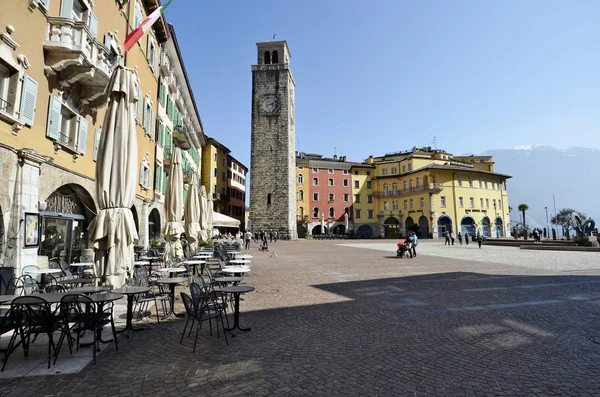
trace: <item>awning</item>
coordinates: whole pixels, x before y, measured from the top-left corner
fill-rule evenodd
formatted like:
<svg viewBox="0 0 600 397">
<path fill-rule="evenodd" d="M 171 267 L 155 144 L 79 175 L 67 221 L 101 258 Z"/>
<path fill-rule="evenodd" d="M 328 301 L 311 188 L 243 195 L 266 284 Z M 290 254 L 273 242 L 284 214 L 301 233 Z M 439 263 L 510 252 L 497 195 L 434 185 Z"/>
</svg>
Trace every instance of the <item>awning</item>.
<svg viewBox="0 0 600 397">
<path fill-rule="evenodd" d="M 217 212 L 213 212 L 213 226 L 229 227 L 238 228 L 240 227 L 240 221 L 231 217 L 225 215 Z"/>
</svg>

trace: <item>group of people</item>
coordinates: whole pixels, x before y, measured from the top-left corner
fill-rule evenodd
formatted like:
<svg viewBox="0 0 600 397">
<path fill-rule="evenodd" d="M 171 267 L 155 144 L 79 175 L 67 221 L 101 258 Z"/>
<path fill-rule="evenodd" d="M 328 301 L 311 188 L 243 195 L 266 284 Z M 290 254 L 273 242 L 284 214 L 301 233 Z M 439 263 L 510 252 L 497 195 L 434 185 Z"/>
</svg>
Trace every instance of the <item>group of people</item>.
<svg viewBox="0 0 600 397">
<path fill-rule="evenodd" d="M 546 233 L 545 229 L 543 232 L 540 228 L 535 228 L 532 233 L 533 239 L 534 239 L 534 243 L 540 243 L 542 242 L 541 240 L 543 234 L 544 238 L 546 237 Z"/>
<path fill-rule="evenodd" d="M 278 235 L 277 231 L 259 231 L 255 237 L 249 229 L 244 234 L 244 239 L 245 243 L 244 246 L 245 250 L 249 250 L 252 239 L 254 238 L 256 243 L 260 244 L 259 249 L 261 250 L 268 251 L 268 242 L 277 242 Z"/>
<path fill-rule="evenodd" d="M 454 245 L 455 240 L 453 232 L 450 230 L 444 233 L 445 239 L 445 245 Z M 477 242 L 480 249 L 482 244 L 485 239 L 481 233 L 478 230 L 474 239 L 471 235 L 471 240 Z M 461 246 L 463 242 L 463 237 L 461 233 L 462 232 L 458 232 L 457 238 Z M 465 232 L 464 239 L 467 246 L 469 243 L 469 234 Z"/>
<path fill-rule="evenodd" d="M 401 256 L 406 251 L 410 256 L 410 258 L 417 257 L 416 248 L 419 242 L 418 238 L 414 232 L 409 232 L 409 233 L 403 244 L 399 244 L 398 255 Z"/>
</svg>

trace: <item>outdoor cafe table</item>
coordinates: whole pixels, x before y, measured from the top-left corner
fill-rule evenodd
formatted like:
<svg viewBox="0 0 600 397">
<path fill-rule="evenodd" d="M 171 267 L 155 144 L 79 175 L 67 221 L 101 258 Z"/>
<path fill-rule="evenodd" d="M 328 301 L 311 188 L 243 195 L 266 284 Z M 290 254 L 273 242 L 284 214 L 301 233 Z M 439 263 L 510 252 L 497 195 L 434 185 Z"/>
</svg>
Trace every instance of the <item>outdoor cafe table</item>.
<svg viewBox="0 0 600 397">
<path fill-rule="evenodd" d="M 26 274 L 33 275 L 54 274 L 58 274 L 63 272 L 59 269 L 54 269 L 47 268 L 43 269 L 33 269 L 27 270 Z M 44 276 L 41 279 L 41 284 L 42 288 L 45 288 Z"/>
<path fill-rule="evenodd" d="M 228 262 L 231 263 L 232 263 L 236 265 L 241 265 L 251 263 L 251 261 L 246 259 L 232 259 Z"/>
<path fill-rule="evenodd" d="M 233 294 L 235 299 L 234 308 L 234 325 L 230 328 L 226 328 L 226 330 L 232 331 L 236 328 L 241 331 L 250 331 L 250 328 L 240 328 L 239 323 L 239 316 L 240 312 L 239 310 L 240 294 L 250 292 L 256 289 L 252 286 L 232 286 L 230 287 L 224 287 L 220 289 L 221 292 Z"/>
<path fill-rule="evenodd" d="M 235 276 L 240 276 L 244 273 L 246 273 L 250 272 L 250 268 L 246 266 L 227 266 L 220 270 L 224 273 L 231 274 Z"/>
<path fill-rule="evenodd" d="M 193 275 L 196 275 L 196 269 L 197 265 L 201 265 L 201 274 L 203 274 L 204 270 L 204 266 L 206 263 L 206 261 L 204 260 L 197 260 L 193 259 L 195 260 L 190 260 L 183 262 L 184 265 L 188 265 L 192 267 L 193 269 Z"/>
<path fill-rule="evenodd" d="M 150 287 L 138 286 L 128 286 L 126 285 L 121 288 L 113 290 L 113 293 L 118 293 L 123 294 L 127 296 L 127 309 L 126 326 L 123 330 L 118 332 L 123 332 L 129 330 L 136 331 L 140 331 L 144 328 L 135 329 L 132 327 L 133 309 L 133 304 L 134 296 L 138 294 L 143 293 L 150 291 Z"/>
<path fill-rule="evenodd" d="M 109 287 L 101 286 L 96 287 L 94 286 L 83 286 L 83 287 L 71 289 L 68 293 L 69 294 L 82 294 L 86 295 L 91 294 L 96 294 L 109 291 L 110 289 Z"/>
<path fill-rule="evenodd" d="M 235 259 L 251 259 L 254 257 L 251 255 L 246 254 L 240 254 L 242 255 L 237 255 L 236 254 Z"/>
<path fill-rule="evenodd" d="M 156 271 L 165 273 L 169 273 L 169 277 L 174 277 L 174 273 L 182 273 L 187 272 L 187 269 L 182 267 L 172 267 L 170 268 L 164 268 L 156 269 Z"/>
<path fill-rule="evenodd" d="M 91 284 L 93 280 L 88 278 L 74 278 L 72 279 L 58 280 L 57 283 L 59 284 L 68 286 L 79 285 Z"/>
<path fill-rule="evenodd" d="M 235 285 L 240 282 L 245 278 L 241 277 L 227 276 L 225 277 L 218 277 L 214 278 L 214 281 L 220 283 L 232 283 Z"/>
<path fill-rule="evenodd" d="M 152 264 L 155 262 L 160 262 L 162 259 L 162 257 L 157 256 L 149 257 L 145 256 L 143 257 L 139 257 L 140 261 L 148 261 L 149 263 L 149 273 L 153 272 L 152 271 Z"/>
<path fill-rule="evenodd" d="M 182 314 L 178 314 L 174 312 L 175 293 L 175 289 L 176 285 L 180 284 L 187 281 L 187 278 L 180 277 L 178 278 L 166 278 L 157 280 L 156 282 L 162 284 L 169 285 L 170 291 L 171 292 L 170 299 L 170 312 L 167 314 L 173 314 L 177 316 L 183 315 L 183 312 Z"/>
</svg>

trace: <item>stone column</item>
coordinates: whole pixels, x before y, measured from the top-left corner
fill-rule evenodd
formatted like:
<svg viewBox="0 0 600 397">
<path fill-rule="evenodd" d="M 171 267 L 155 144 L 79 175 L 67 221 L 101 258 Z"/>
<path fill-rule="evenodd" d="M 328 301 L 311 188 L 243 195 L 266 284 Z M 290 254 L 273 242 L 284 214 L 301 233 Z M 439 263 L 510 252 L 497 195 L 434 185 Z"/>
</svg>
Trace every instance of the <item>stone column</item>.
<svg viewBox="0 0 600 397">
<path fill-rule="evenodd" d="M 14 181 L 10 181 L 14 188 L 12 199 L 7 237 L 7 244 L 6 265 L 14 267 L 16 276 L 20 275 L 22 267 L 28 265 L 37 265 L 37 257 L 39 245 L 32 247 L 25 247 L 25 213 L 34 213 L 39 215 L 39 211 L 38 207 L 39 199 L 40 165 L 45 162 L 46 158 L 37 155 L 35 151 L 30 149 L 22 149 L 17 152 L 18 162 Z M 42 243 L 41 236 L 38 236 L 40 245 Z"/>
</svg>

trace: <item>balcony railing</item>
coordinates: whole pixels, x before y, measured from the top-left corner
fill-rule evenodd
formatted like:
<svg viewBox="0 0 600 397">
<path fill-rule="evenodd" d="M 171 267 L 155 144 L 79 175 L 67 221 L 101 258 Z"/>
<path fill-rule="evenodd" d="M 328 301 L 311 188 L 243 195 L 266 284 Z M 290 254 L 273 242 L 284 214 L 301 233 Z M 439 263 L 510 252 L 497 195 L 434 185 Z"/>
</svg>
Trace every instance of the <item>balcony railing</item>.
<svg viewBox="0 0 600 397">
<path fill-rule="evenodd" d="M 173 153 L 173 147 L 169 145 L 170 146 L 165 146 L 163 149 L 163 160 L 162 160 L 164 168 L 169 168 L 171 165 L 171 161 Z"/>
<path fill-rule="evenodd" d="M 77 83 L 81 86 L 80 95 L 82 102 L 89 105 L 93 108 L 103 105 L 106 101 L 105 90 L 112 72 L 117 63 L 117 57 L 111 53 L 110 49 L 94 37 L 86 23 L 63 17 L 47 17 L 47 35 L 43 43 L 43 47 L 45 54 L 46 74 L 55 74 L 60 85 L 64 88 Z"/>
<path fill-rule="evenodd" d="M 407 188 L 406 190 L 390 191 L 379 191 L 372 193 L 376 197 L 397 197 L 408 196 L 425 192 L 440 192 L 443 188 L 443 184 L 439 183 L 429 183 L 431 184 L 422 185 L 418 187 Z"/>
<path fill-rule="evenodd" d="M 0 98 L 0 111 L 6 111 L 11 105 L 10 103 L 5 100 L 4 100 Z"/>
<path fill-rule="evenodd" d="M 187 131 L 187 129 L 183 124 L 179 124 L 174 126 L 173 134 L 173 138 L 176 142 L 177 146 L 185 150 L 190 149 L 191 145 L 191 140 Z"/>
<path fill-rule="evenodd" d="M 161 51 L 160 60 L 160 68 L 162 73 L 167 74 L 170 72 L 171 65 L 170 64 L 170 60 L 166 52 L 165 50 Z"/>
</svg>

